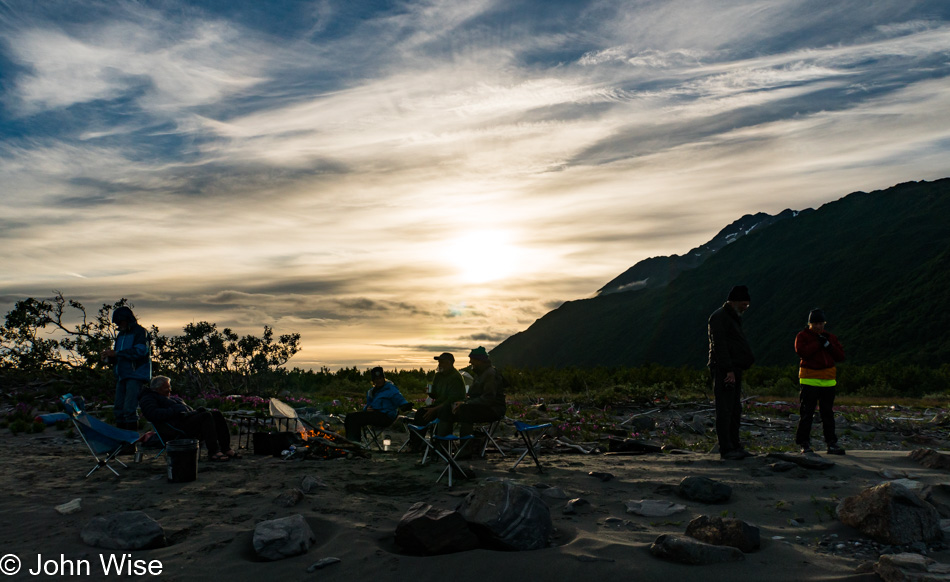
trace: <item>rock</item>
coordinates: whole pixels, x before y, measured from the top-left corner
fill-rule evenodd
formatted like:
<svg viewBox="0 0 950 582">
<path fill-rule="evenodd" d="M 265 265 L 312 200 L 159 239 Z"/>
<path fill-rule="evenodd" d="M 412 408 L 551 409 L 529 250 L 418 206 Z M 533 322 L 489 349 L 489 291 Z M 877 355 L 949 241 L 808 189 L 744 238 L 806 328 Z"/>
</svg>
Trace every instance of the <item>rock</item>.
<svg viewBox="0 0 950 582">
<path fill-rule="evenodd" d="M 817 470 L 823 470 L 831 468 L 835 466 L 834 462 L 825 459 L 816 455 L 799 455 L 784 453 L 770 453 L 766 456 L 780 461 L 791 462 L 806 469 Z"/>
<path fill-rule="evenodd" d="M 870 432 L 874 432 L 878 429 L 872 425 L 867 424 L 863 423 L 855 423 L 850 425 L 850 429 L 855 431 L 868 433 Z"/>
<path fill-rule="evenodd" d="M 276 504 L 282 507 L 289 508 L 294 506 L 304 499 L 304 495 L 301 490 L 294 488 L 281 493 L 275 500 Z"/>
<path fill-rule="evenodd" d="M 918 481 L 906 478 L 902 478 L 898 479 L 895 479 L 887 482 L 898 484 L 903 486 L 919 495 L 926 487 L 924 484 Z"/>
<path fill-rule="evenodd" d="M 549 499 L 569 499 L 570 497 L 565 491 L 557 487 L 545 487 L 540 489 L 540 493 L 544 498 Z"/>
<path fill-rule="evenodd" d="M 939 563 L 932 559 L 918 554 L 910 553 L 901 553 L 899 554 L 888 554 L 882 555 L 874 566 L 874 571 L 886 582 L 927 582 L 950 581 L 950 564 Z"/>
<path fill-rule="evenodd" d="M 655 556 L 668 561 L 686 564 L 697 565 L 739 561 L 744 560 L 744 554 L 738 549 L 726 546 L 718 546 L 701 542 L 692 538 L 665 534 L 659 536 L 650 547 L 650 552 Z"/>
<path fill-rule="evenodd" d="M 588 473 L 589 476 L 594 477 L 604 482 L 611 480 L 613 478 L 612 474 L 604 472 L 596 472 L 592 471 Z"/>
<path fill-rule="evenodd" d="M 710 544 L 734 547 L 745 553 L 756 551 L 760 548 L 760 534 L 758 528 L 738 519 L 733 518 L 711 517 L 702 515 L 689 522 L 685 534 L 700 541 Z"/>
<path fill-rule="evenodd" d="M 307 494 L 313 493 L 317 488 L 324 488 L 328 486 L 319 478 L 308 475 L 301 480 L 300 490 L 304 493 Z"/>
<path fill-rule="evenodd" d="M 576 498 L 568 501 L 563 508 L 562 512 L 567 515 L 573 515 L 579 513 L 588 513 L 592 511 L 593 507 L 591 503 L 585 499 L 581 498 Z"/>
<path fill-rule="evenodd" d="M 909 457 L 927 468 L 942 470 L 950 470 L 950 455 L 943 454 L 931 449 L 918 449 L 910 452 Z"/>
<path fill-rule="evenodd" d="M 677 487 L 676 492 L 679 496 L 689 500 L 710 504 L 723 503 L 729 500 L 733 489 L 729 486 L 705 477 L 698 477 L 694 476 L 684 478 Z"/>
<path fill-rule="evenodd" d="M 651 431 L 656 428 L 656 419 L 650 416 L 638 416 L 631 419 L 630 418 L 629 427 L 633 432 L 642 432 Z"/>
<path fill-rule="evenodd" d="M 81 498 L 76 498 L 64 504 L 55 507 L 55 512 L 56 511 L 62 515 L 68 515 L 76 513 L 81 511 Z"/>
<path fill-rule="evenodd" d="M 649 453 L 659 453 L 663 451 L 661 446 L 634 439 L 621 439 L 610 437 L 608 440 L 608 452 L 626 452 Z"/>
<path fill-rule="evenodd" d="M 403 515 L 395 529 L 395 542 L 408 552 L 420 555 L 430 555 L 445 554 L 475 549 L 479 544 L 478 538 L 470 528 L 467 521 L 459 512 L 435 508 L 423 502 L 417 502 Z"/>
<path fill-rule="evenodd" d="M 532 550 L 546 547 L 553 532 L 553 526 L 549 509 L 542 499 L 537 489 L 507 481 L 494 481 L 481 484 L 462 501 L 458 510 L 483 542 L 489 546 L 512 550 Z"/>
<path fill-rule="evenodd" d="M 665 501 L 657 500 L 640 500 L 636 501 L 629 501 L 625 502 L 627 512 L 647 517 L 667 517 L 686 510 L 686 506 Z"/>
<path fill-rule="evenodd" d="M 891 480 L 895 480 L 905 478 L 910 478 L 910 476 L 904 471 L 884 468 L 878 471 L 878 474 L 886 479 Z"/>
<path fill-rule="evenodd" d="M 134 550 L 158 548 L 167 545 L 164 531 L 160 524 L 141 511 L 126 511 L 102 517 L 96 517 L 86 524 L 81 533 L 82 541 L 90 546 L 99 548 L 121 550 Z"/>
<path fill-rule="evenodd" d="M 839 520 L 879 542 L 897 545 L 939 539 L 942 535 L 939 524 L 939 515 L 933 507 L 902 485 L 892 482 L 888 482 L 866 489 L 857 495 L 845 499 L 837 506 L 837 515 Z"/>
<path fill-rule="evenodd" d="M 287 517 L 265 521 L 258 523 L 254 530 L 253 537 L 253 547 L 257 556 L 263 560 L 274 561 L 306 553 L 315 541 L 315 537 L 311 528 L 302 515 L 298 514 Z"/>
<path fill-rule="evenodd" d="M 769 467 L 773 472 L 787 472 L 799 466 L 794 463 L 786 461 L 778 461 L 778 462 L 770 464 Z"/>
<path fill-rule="evenodd" d="M 311 565 L 307 569 L 307 573 L 312 573 L 316 571 L 330 565 L 341 562 L 340 558 L 332 557 L 328 557 L 320 560 Z"/>
</svg>

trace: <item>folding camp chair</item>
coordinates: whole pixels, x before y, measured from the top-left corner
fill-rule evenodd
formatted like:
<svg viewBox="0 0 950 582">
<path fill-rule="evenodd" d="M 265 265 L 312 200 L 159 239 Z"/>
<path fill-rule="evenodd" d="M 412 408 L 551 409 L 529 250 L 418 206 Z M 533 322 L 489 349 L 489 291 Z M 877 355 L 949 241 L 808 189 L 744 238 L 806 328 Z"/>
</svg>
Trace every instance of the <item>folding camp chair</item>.
<svg viewBox="0 0 950 582">
<path fill-rule="evenodd" d="M 535 449 L 538 442 L 543 435 L 547 428 L 552 427 L 551 423 L 532 425 L 519 421 L 514 421 L 514 426 L 517 434 L 523 439 L 526 449 L 517 460 L 512 468 L 513 471 L 523 459 L 529 454 L 535 462 L 539 472 L 543 472 L 543 469 Z M 534 431 L 540 431 L 533 438 L 528 434 Z"/>
<path fill-rule="evenodd" d="M 494 437 L 494 434 L 502 422 L 502 418 L 489 423 L 474 427 L 474 431 L 483 435 L 484 439 L 479 455 L 484 457 L 488 449 L 489 443 L 500 453 L 502 457 L 506 456 L 504 451 L 497 442 Z"/>
<path fill-rule="evenodd" d="M 152 458 L 155 459 L 159 458 L 161 455 L 166 453 L 167 445 L 166 441 L 159 431 L 157 425 L 153 422 L 149 422 L 152 427 L 152 431 L 158 440 L 160 445 L 159 450 Z M 143 439 L 147 436 L 148 435 L 143 435 Z M 184 438 L 184 433 L 181 437 Z M 143 441 L 143 444 L 148 441 Z"/>
<path fill-rule="evenodd" d="M 429 431 L 434 431 L 435 426 L 439 423 L 439 419 L 437 418 L 423 425 L 405 424 L 409 433 L 409 437 L 397 452 L 401 452 L 410 445 L 413 435 L 418 436 L 425 447 L 421 463 L 422 465 L 426 464 L 430 451 L 434 451 L 434 447 L 428 435 Z"/>
<path fill-rule="evenodd" d="M 114 461 L 126 469 L 125 464 L 117 458 L 124 447 L 138 443 L 142 437 L 138 432 L 122 429 L 109 425 L 85 412 L 83 398 L 67 394 L 61 397 L 61 402 L 79 434 L 98 463 L 86 474 L 86 478 L 101 467 L 106 467 L 118 477 L 119 473 L 109 464 Z"/>
<path fill-rule="evenodd" d="M 432 448 L 435 453 L 445 461 L 446 465 L 436 482 L 438 483 L 444 477 L 448 474 L 448 485 L 451 489 L 453 485 L 453 477 L 456 472 L 462 479 L 467 479 L 468 476 L 458 463 L 456 459 L 459 454 L 463 451 L 466 445 L 475 438 L 472 434 L 460 437 L 453 435 L 442 436 L 434 435 L 432 438 L 435 443 Z"/>
<path fill-rule="evenodd" d="M 383 452 L 383 448 L 379 441 L 379 435 L 378 428 L 371 425 L 364 425 L 362 428 L 362 439 L 365 443 L 367 448 L 371 445 L 375 445 L 376 449 Z"/>
</svg>

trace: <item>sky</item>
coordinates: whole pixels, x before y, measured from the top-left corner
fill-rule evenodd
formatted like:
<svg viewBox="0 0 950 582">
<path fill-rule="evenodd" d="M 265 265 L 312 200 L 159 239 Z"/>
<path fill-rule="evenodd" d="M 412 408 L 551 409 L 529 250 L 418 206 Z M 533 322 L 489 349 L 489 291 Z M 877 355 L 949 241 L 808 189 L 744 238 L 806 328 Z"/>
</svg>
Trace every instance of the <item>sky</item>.
<svg viewBox="0 0 950 582">
<path fill-rule="evenodd" d="M 492 347 L 566 301 L 586 297 L 641 259 L 687 252 L 744 214 L 816 207 L 851 193 L 950 176 L 950 6 L 946 0 L 639 0 L 203 1 L 0 0 L 0 308 L 4 314 L 21 298 L 52 296 L 54 289 L 92 309 L 128 297 L 142 323 L 174 336 L 189 322 L 206 321 L 244 333 L 300 333 L 302 348 L 289 367 L 433 368 L 433 356 L 447 349 L 464 362 L 471 347 Z"/>
</svg>

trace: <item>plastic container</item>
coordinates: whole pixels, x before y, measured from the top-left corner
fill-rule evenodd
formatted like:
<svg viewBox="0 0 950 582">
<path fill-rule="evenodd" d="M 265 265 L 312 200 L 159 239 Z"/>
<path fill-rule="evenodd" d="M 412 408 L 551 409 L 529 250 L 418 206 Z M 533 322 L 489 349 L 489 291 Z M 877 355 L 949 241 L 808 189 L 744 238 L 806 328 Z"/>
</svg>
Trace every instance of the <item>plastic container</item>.
<svg viewBox="0 0 950 582">
<path fill-rule="evenodd" d="M 197 477 L 197 470 L 199 450 L 199 442 L 195 439 L 177 439 L 168 442 L 166 450 L 168 483 L 181 483 L 195 481 Z"/>
</svg>

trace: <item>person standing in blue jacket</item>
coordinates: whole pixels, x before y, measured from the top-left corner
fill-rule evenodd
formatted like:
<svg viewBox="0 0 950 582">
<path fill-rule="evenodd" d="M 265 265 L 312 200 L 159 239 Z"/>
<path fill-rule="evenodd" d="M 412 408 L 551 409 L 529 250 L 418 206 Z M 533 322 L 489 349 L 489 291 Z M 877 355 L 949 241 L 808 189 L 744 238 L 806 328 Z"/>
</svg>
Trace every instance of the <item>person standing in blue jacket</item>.
<svg viewBox="0 0 950 582">
<path fill-rule="evenodd" d="M 112 321 L 119 330 L 115 340 L 114 349 L 104 350 L 101 355 L 104 361 L 112 364 L 116 379 L 116 391 L 114 407 L 115 423 L 117 427 L 129 430 L 137 430 L 138 424 L 137 410 L 139 393 L 143 385 L 151 380 L 151 365 L 148 332 L 137 321 L 131 309 L 126 306 L 120 306 L 112 313 Z"/>
<path fill-rule="evenodd" d="M 399 410 L 410 405 L 393 383 L 385 378 L 383 367 L 374 367 L 371 371 L 371 380 L 373 387 L 368 391 L 366 396 L 367 402 L 361 411 L 349 413 L 345 416 L 344 423 L 346 438 L 354 442 L 360 442 L 362 434 L 362 428 L 368 425 L 383 428 L 390 426 L 397 417 Z"/>
</svg>

